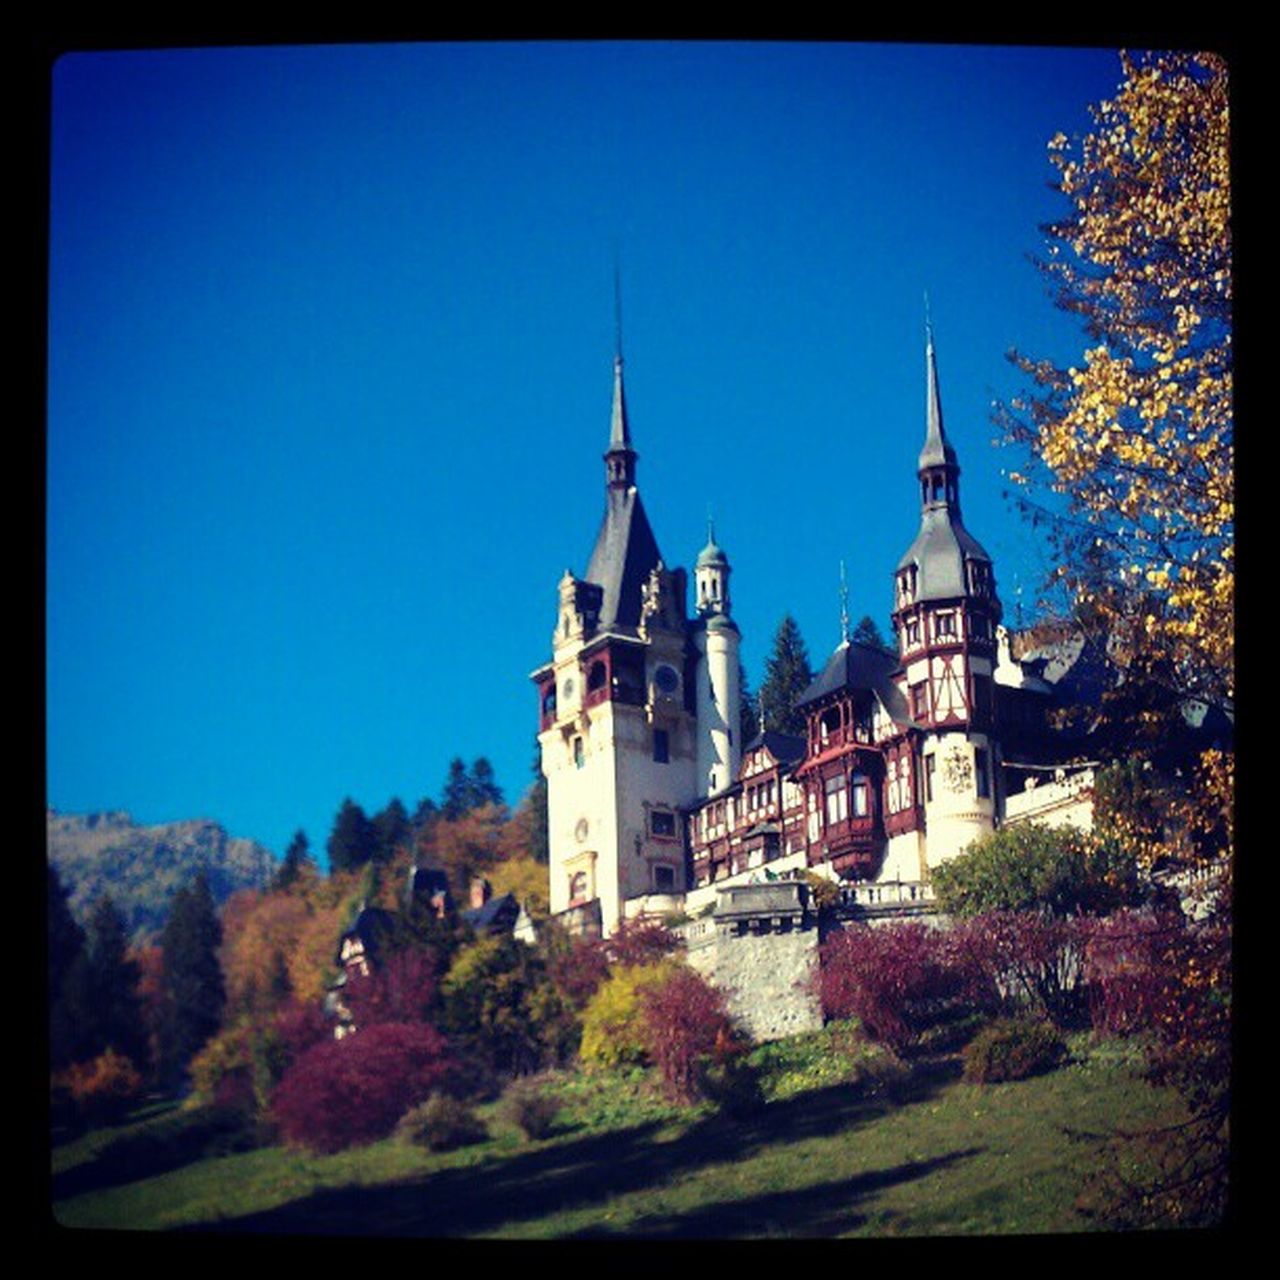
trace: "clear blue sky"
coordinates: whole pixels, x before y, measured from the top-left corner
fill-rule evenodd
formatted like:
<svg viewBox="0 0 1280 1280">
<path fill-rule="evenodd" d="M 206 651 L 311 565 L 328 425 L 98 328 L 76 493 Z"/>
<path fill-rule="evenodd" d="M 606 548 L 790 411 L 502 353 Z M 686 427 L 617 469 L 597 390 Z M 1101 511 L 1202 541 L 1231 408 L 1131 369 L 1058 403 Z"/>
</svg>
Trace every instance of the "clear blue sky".
<svg viewBox="0 0 1280 1280">
<path fill-rule="evenodd" d="M 614 333 L 613 246 L 621 252 L 627 390 L 642 493 L 666 562 L 690 566 L 704 539 L 708 505 L 734 569 L 733 597 L 753 689 L 781 615 L 795 614 L 816 665 L 839 640 L 838 562 L 846 561 L 853 619 L 869 612 L 887 633 L 892 568 L 917 529 L 914 464 L 924 431 L 923 292 L 930 293 L 947 430 L 960 454 L 965 521 L 995 559 L 999 592 L 1012 619 L 1018 586 L 1029 603 L 1046 559 L 1001 493 L 1016 457 L 992 445 L 991 402 L 1018 387 L 1007 348 L 1071 358 L 1083 342 L 1025 258 L 1060 201 L 1048 188 L 1047 139 L 1088 128 L 1087 104 L 1114 93 L 1121 71 L 1114 51 L 864 45 L 526 43 L 202 50 L 68 55 L 54 67 L 48 417 L 48 794 L 60 811 L 124 808 L 144 823 L 207 816 L 279 853 L 300 825 L 319 851 L 345 795 L 374 810 L 438 793 L 451 757 L 489 756 L 511 801 L 529 784 L 536 708 L 528 673 L 548 658 L 559 574 L 584 571 L 602 508 Z"/>
</svg>

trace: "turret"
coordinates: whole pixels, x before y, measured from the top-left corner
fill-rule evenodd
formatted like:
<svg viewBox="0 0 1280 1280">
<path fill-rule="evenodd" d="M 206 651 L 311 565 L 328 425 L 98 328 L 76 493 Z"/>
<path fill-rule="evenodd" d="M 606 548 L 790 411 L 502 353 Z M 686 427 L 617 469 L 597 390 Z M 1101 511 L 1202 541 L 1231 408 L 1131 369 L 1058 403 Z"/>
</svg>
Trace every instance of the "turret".
<svg viewBox="0 0 1280 1280">
<path fill-rule="evenodd" d="M 698 616 L 692 638 L 699 657 L 697 680 L 697 773 L 700 796 L 713 795 L 736 782 L 741 755 L 740 724 L 739 630 L 730 615 L 729 580 L 731 569 L 725 553 L 716 543 L 710 522 L 707 542 L 694 563 Z"/>
</svg>

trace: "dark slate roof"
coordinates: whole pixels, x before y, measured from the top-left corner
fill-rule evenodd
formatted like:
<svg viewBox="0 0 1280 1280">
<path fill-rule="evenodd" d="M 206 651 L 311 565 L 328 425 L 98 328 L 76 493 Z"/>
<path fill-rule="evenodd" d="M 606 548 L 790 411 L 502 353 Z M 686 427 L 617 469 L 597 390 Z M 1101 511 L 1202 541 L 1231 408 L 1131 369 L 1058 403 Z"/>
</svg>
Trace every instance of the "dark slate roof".
<svg viewBox="0 0 1280 1280">
<path fill-rule="evenodd" d="M 637 489 L 633 487 L 608 489 L 606 509 L 584 579 L 603 588 L 603 597 L 598 625 L 603 628 L 619 625 L 634 627 L 640 622 L 643 587 L 661 557 Z"/>
<path fill-rule="evenodd" d="M 847 688 L 868 690 L 874 692 L 891 718 L 899 724 L 912 724 L 904 699 L 891 677 L 898 664 L 894 656 L 875 646 L 853 641 L 841 643 L 821 672 L 810 684 L 796 703 L 797 708 L 816 701 L 826 695 Z"/>
<path fill-rule="evenodd" d="M 415 901 L 428 902 L 438 894 L 444 894 L 447 900 L 450 892 L 447 876 L 442 870 L 415 866 L 409 871 L 408 891 L 410 898 Z"/>
<path fill-rule="evenodd" d="M 758 749 L 763 744 L 779 763 L 784 764 L 794 763 L 803 757 L 807 748 L 806 741 L 800 737 L 769 730 L 765 730 L 750 741 L 743 749 L 743 754 Z"/>
<path fill-rule="evenodd" d="M 342 942 L 350 938 L 358 938 L 364 948 L 365 956 L 376 961 L 383 942 L 392 932 L 395 922 L 393 915 L 382 908 L 362 906 L 350 928 L 341 935 L 335 957 L 335 963 L 341 964 Z"/>
<path fill-rule="evenodd" d="M 519 905 L 513 894 L 509 893 L 493 898 L 480 907 L 467 910 L 462 913 L 462 919 L 476 931 L 498 931 L 512 928 L 519 913 Z"/>
<path fill-rule="evenodd" d="M 969 594 L 965 564 L 968 560 L 991 563 L 989 555 L 963 525 L 958 511 L 947 506 L 928 507 L 922 512 L 920 528 L 914 541 L 898 563 L 897 569 L 901 570 L 914 563 L 918 568 L 917 599 L 922 601 L 961 597 Z"/>
</svg>

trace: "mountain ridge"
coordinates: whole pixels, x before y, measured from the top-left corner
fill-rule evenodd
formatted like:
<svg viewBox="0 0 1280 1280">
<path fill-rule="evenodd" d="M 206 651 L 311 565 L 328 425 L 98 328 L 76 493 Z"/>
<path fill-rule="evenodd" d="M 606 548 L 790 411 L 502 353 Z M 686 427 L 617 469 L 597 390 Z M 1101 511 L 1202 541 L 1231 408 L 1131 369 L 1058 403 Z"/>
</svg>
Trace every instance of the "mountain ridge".
<svg viewBox="0 0 1280 1280">
<path fill-rule="evenodd" d="M 162 928 L 172 897 L 202 870 L 207 873 L 213 898 L 219 905 L 240 888 L 265 886 L 274 872 L 277 863 L 271 853 L 255 840 L 230 836 L 224 827 L 212 819 L 198 818 L 158 824 L 139 824 L 124 810 L 112 810 L 83 814 L 66 814 L 49 807 L 46 816 L 47 854 L 65 888 L 73 914 L 83 923 L 97 898 L 108 893 L 125 917 L 133 941 L 143 943 L 154 940 Z"/>
</svg>

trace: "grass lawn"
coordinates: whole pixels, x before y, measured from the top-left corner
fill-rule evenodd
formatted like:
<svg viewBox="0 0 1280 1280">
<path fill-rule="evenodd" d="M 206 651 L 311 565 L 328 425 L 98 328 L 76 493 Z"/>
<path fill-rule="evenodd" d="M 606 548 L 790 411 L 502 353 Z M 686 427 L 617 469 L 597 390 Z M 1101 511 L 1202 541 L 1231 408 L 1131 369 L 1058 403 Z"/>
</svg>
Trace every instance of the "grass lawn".
<svg viewBox="0 0 1280 1280">
<path fill-rule="evenodd" d="M 877 1052 L 855 1044 L 845 1031 L 831 1029 L 756 1051 L 768 1104 L 751 1119 L 735 1121 L 703 1107 L 678 1111 L 656 1096 L 642 1075 L 559 1077 L 555 1083 L 564 1100 L 559 1130 L 545 1141 L 525 1142 L 496 1104 L 478 1111 L 490 1126 L 488 1142 L 439 1155 L 390 1140 L 332 1156 L 311 1156 L 275 1147 L 203 1159 L 133 1183 L 122 1170 L 102 1168 L 103 1135 L 93 1133 L 54 1151 L 55 1194 L 93 1186 L 55 1200 L 54 1215 L 66 1227 L 227 1229 L 265 1232 L 539 1238 L 815 1237 L 1080 1231 L 1089 1225 L 1073 1208 L 1083 1180 L 1099 1163 L 1099 1141 L 1071 1139 L 1064 1130 L 1133 1129 L 1179 1117 L 1177 1100 L 1137 1079 L 1132 1049 L 1075 1039 L 1071 1062 L 1046 1076 L 1000 1085 L 967 1085 L 945 1068 L 917 1071 L 910 1083 L 878 1074 Z"/>
</svg>

